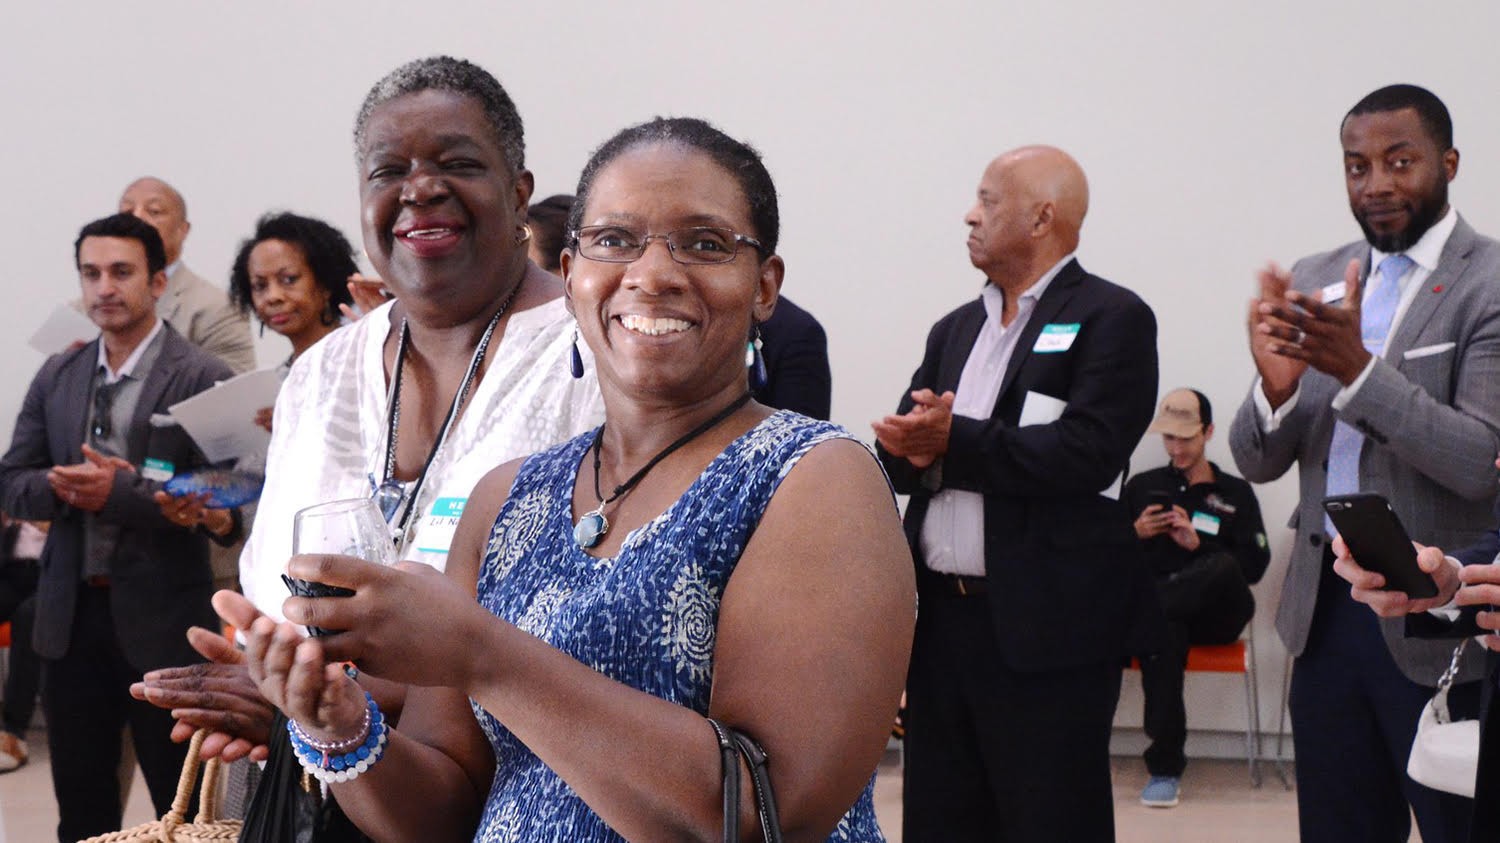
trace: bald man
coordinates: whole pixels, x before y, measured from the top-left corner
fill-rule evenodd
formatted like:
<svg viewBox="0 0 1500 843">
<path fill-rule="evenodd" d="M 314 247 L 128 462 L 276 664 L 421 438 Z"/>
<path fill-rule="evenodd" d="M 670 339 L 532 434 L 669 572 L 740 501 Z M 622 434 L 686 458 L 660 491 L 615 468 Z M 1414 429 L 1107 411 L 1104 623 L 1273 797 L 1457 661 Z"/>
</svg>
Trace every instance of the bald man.
<svg viewBox="0 0 1500 843">
<path fill-rule="evenodd" d="M 1156 326 L 1153 312 L 1134 293 L 1086 272 L 1074 256 L 1088 205 L 1087 179 L 1076 161 L 1055 147 L 1026 147 L 1004 154 L 987 166 L 967 216 L 969 258 L 987 279 L 978 297 L 939 320 L 928 337 L 925 356 L 895 414 L 874 422 L 880 456 L 898 491 L 911 495 L 904 523 L 917 565 L 920 607 L 907 686 L 904 837 L 905 841 L 1105 841 L 1114 840 L 1108 739 L 1139 602 L 1152 589 L 1119 488 L 1130 455 L 1152 418 L 1157 388 Z"/>
<path fill-rule="evenodd" d="M 224 289 L 210 283 L 185 266 L 181 260 L 183 244 L 191 228 L 184 200 L 180 193 L 161 179 L 147 176 L 136 180 L 128 186 L 121 197 L 118 211 L 136 216 L 154 226 L 162 238 L 168 261 L 168 287 L 157 303 L 157 316 L 170 324 L 191 342 L 223 361 L 237 374 L 256 368 L 256 358 L 247 317 L 231 304 Z"/>
</svg>

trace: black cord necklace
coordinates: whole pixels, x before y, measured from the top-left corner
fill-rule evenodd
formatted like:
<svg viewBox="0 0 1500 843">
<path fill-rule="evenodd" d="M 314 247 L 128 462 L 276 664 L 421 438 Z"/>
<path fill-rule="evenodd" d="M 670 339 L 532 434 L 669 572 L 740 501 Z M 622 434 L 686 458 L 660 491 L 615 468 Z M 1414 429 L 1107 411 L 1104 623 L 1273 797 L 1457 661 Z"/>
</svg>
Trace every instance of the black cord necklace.
<svg viewBox="0 0 1500 843">
<path fill-rule="evenodd" d="M 510 293 L 490 320 L 473 353 L 468 367 L 450 406 L 439 435 L 429 451 L 418 476 L 409 488 L 395 478 L 397 437 L 401 410 L 401 387 L 408 340 L 407 319 L 402 319 L 388 397 L 388 420 L 385 441 L 384 472 L 382 482 L 376 485 L 372 476 L 373 497 L 392 530 L 399 549 L 408 538 L 413 516 L 417 509 L 417 498 L 422 491 L 430 469 L 442 449 L 472 387 L 498 324 L 517 296 L 524 279 Z"/>
<path fill-rule="evenodd" d="M 599 544 L 611 527 L 603 509 L 634 488 L 652 468 L 676 450 L 718 425 L 750 401 L 752 395 L 748 391 L 729 405 L 667 446 L 648 461 L 643 467 L 614 489 L 607 499 L 603 494 L 599 484 L 601 461 L 601 442 L 604 429 L 602 424 L 590 446 L 593 453 L 594 489 L 598 504 L 594 509 L 583 514 L 575 525 L 573 533 L 575 541 L 581 548 L 593 548 Z"/>
</svg>

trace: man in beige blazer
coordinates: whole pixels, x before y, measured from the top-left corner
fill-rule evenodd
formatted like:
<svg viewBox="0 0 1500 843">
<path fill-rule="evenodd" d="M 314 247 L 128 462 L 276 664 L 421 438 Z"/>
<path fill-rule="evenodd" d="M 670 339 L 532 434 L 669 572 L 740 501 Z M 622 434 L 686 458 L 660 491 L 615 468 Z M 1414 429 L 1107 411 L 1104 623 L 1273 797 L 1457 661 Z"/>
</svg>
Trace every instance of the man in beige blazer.
<svg viewBox="0 0 1500 843">
<path fill-rule="evenodd" d="M 256 359 L 247 317 L 230 303 L 225 290 L 208 282 L 183 264 L 181 258 L 183 243 L 191 227 L 182 195 L 163 180 L 148 176 L 136 180 L 127 187 L 119 201 L 119 211 L 131 214 L 151 224 L 161 234 L 168 260 L 168 285 L 157 305 L 157 316 L 170 324 L 189 341 L 222 360 L 237 374 L 255 369 Z"/>
<path fill-rule="evenodd" d="M 185 201 L 177 190 L 159 178 L 146 176 L 131 182 L 120 198 L 119 209 L 151 224 L 162 237 L 167 259 L 167 287 L 156 303 L 157 316 L 172 326 L 190 342 L 227 364 L 236 375 L 256 368 L 256 357 L 247 317 L 229 301 L 226 290 L 207 281 L 184 265 L 181 259 L 183 244 L 191 226 L 187 216 Z M 244 545 L 241 541 L 229 546 L 211 545 L 210 552 L 215 585 L 220 588 L 236 588 L 238 580 L 238 561 Z"/>
</svg>

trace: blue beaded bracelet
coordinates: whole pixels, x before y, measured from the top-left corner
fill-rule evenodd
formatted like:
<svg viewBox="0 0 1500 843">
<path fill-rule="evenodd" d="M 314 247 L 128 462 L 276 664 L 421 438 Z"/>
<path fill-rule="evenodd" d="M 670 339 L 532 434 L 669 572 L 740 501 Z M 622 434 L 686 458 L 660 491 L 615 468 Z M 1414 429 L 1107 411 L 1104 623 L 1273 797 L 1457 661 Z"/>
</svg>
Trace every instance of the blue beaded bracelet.
<svg viewBox="0 0 1500 843">
<path fill-rule="evenodd" d="M 379 760 L 388 741 L 388 731 L 384 717 L 370 694 L 366 692 L 368 728 L 363 738 L 351 750 L 332 754 L 328 751 L 331 746 L 342 748 L 354 743 L 358 738 L 336 744 L 320 745 L 310 739 L 303 728 L 294 720 L 288 720 L 287 727 L 290 742 L 301 766 L 310 774 L 325 783 L 346 782 L 365 772 Z"/>
</svg>

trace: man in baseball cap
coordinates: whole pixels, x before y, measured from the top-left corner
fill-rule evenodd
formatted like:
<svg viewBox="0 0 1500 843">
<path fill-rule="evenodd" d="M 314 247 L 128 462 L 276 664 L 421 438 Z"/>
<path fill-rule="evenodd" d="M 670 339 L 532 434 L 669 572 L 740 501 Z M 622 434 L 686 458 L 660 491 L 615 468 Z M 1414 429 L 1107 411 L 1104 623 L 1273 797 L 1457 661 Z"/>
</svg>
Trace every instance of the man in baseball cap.
<svg viewBox="0 0 1500 843">
<path fill-rule="evenodd" d="M 1162 650 L 1141 660 L 1145 701 L 1144 728 L 1152 742 L 1143 755 L 1151 777 L 1140 800 L 1151 807 L 1172 807 L 1178 803 L 1180 779 L 1185 768 L 1186 713 L 1183 698 L 1183 682 L 1188 649 L 1192 645 L 1229 643 L 1236 640 L 1255 612 L 1249 585 L 1261 579 L 1270 557 L 1257 499 L 1247 481 L 1225 472 L 1205 457 L 1205 446 L 1213 434 L 1212 407 L 1206 395 L 1184 387 L 1166 394 L 1147 433 L 1161 433 L 1170 464 L 1132 476 L 1122 494 L 1135 520 L 1134 525 L 1159 594 L 1167 629 Z"/>
</svg>

